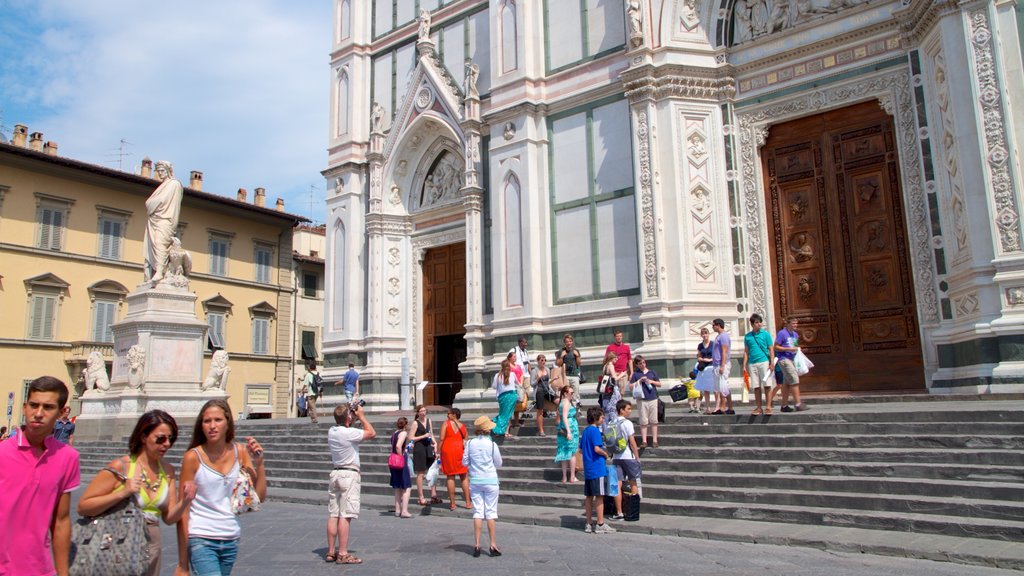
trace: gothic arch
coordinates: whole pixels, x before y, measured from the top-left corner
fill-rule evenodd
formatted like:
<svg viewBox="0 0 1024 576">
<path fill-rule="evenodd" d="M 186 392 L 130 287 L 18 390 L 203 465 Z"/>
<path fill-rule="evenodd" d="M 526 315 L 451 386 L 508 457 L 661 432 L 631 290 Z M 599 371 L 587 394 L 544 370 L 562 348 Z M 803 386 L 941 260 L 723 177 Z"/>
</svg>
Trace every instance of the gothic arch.
<svg viewBox="0 0 1024 576">
<path fill-rule="evenodd" d="M 434 111 L 427 111 L 420 114 L 410 121 L 398 139 L 384 166 L 385 181 L 386 210 L 392 212 L 399 211 L 410 215 L 422 208 L 419 200 L 428 172 L 442 151 L 447 151 L 457 157 L 460 170 L 464 170 L 464 161 L 462 151 L 463 139 L 461 129 L 448 118 Z"/>
<path fill-rule="evenodd" d="M 498 28 L 499 32 L 499 42 L 500 50 L 499 54 L 501 62 L 500 69 L 502 74 L 518 70 L 518 35 L 517 8 L 515 0 L 502 0 L 499 10 Z"/>
<path fill-rule="evenodd" d="M 336 87 L 336 104 L 335 113 L 336 119 L 335 134 L 336 138 L 349 133 L 349 118 L 351 97 L 350 82 L 348 67 L 346 66 L 339 69 L 337 73 Z"/>
<path fill-rule="evenodd" d="M 335 297 L 329 300 L 330 311 L 331 331 L 340 331 L 345 329 L 345 301 L 344 296 L 347 292 L 346 279 L 347 254 L 346 247 L 347 240 L 344 222 L 338 217 L 334 222 L 332 229 L 331 248 L 334 257 L 330 259 L 332 264 L 331 275 L 333 283 Z"/>
<path fill-rule="evenodd" d="M 518 176 L 513 172 L 509 172 L 504 179 L 502 190 L 503 207 L 504 255 L 506 285 L 505 286 L 505 306 L 510 307 L 522 306 L 524 302 L 524 287 L 523 252 L 525 248 L 523 234 L 522 189 Z"/>
<path fill-rule="evenodd" d="M 336 37 L 338 44 L 350 38 L 352 25 L 352 13 L 351 0 L 341 0 L 338 5 Z"/>
</svg>

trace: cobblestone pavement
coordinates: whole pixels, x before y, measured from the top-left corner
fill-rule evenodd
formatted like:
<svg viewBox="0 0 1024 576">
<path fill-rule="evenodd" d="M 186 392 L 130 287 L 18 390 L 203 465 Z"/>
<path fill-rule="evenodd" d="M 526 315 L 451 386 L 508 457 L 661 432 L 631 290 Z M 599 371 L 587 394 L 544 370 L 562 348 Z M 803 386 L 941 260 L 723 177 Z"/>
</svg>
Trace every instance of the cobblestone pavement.
<svg viewBox="0 0 1024 576">
<path fill-rule="evenodd" d="M 483 556 L 472 558 L 472 525 L 470 519 L 446 517 L 446 511 L 405 520 L 377 510 L 364 510 L 360 519 L 354 521 L 349 551 L 365 560 L 359 567 L 324 563 L 326 506 L 267 502 L 260 512 L 244 515 L 239 558 L 233 573 L 237 575 L 293 575 L 312 576 L 342 574 L 383 575 L 450 576 L 454 573 L 483 573 L 489 576 L 547 574 L 561 574 L 584 571 L 598 574 L 736 576 L 763 574 L 794 576 L 826 574 L 830 576 L 861 575 L 936 576 L 956 575 L 1009 576 L 1020 572 L 933 561 L 831 552 L 805 548 L 714 541 L 636 534 L 590 535 L 578 530 L 498 523 L 498 541 L 504 556 L 488 558 L 486 528 L 482 540 Z M 173 526 L 162 526 L 163 561 L 161 575 L 173 576 L 177 548 Z M 567 518 L 578 512 L 566 510 Z"/>
</svg>

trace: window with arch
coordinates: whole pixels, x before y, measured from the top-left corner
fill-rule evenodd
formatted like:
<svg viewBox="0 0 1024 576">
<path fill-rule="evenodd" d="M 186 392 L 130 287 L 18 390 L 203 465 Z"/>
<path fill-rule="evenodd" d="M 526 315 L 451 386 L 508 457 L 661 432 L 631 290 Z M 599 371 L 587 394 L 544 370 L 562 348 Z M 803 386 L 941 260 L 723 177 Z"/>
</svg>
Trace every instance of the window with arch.
<svg viewBox="0 0 1024 576">
<path fill-rule="evenodd" d="M 351 34 L 352 11 L 351 0 L 341 0 L 338 9 L 338 14 L 336 36 L 339 43 L 350 38 Z"/>
<path fill-rule="evenodd" d="M 521 186 L 518 178 L 513 172 L 505 178 L 503 187 L 504 207 L 506 285 L 506 305 L 510 307 L 523 306 L 523 253 L 524 247 L 522 230 L 523 226 L 521 195 Z"/>
<path fill-rule="evenodd" d="M 95 283 L 87 288 L 92 306 L 92 316 L 91 341 L 98 342 L 114 342 L 111 325 L 117 321 L 120 309 L 128 292 L 127 288 L 118 282 L 111 280 L 106 280 Z"/>
<path fill-rule="evenodd" d="M 499 23 L 501 53 L 501 68 L 503 74 L 518 69 L 518 52 L 517 15 L 516 0 L 503 0 L 500 10 Z"/>
<path fill-rule="evenodd" d="M 333 267 L 333 291 L 330 304 L 331 312 L 332 327 L 335 331 L 344 329 L 344 301 L 343 296 L 347 291 L 345 272 L 346 268 L 346 246 L 345 227 L 339 218 L 335 223 L 333 229 L 333 248 L 334 252 Z"/>
<path fill-rule="evenodd" d="M 68 292 L 70 284 L 50 272 L 25 280 L 28 302 L 28 318 L 27 339 L 51 341 L 57 340 L 59 311 L 64 297 Z"/>
<path fill-rule="evenodd" d="M 350 92 L 350 81 L 347 67 L 343 67 L 338 70 L 337 75 L 336 89 L 337 93 L 336 98 L 337 103 L 336 110 L 336 136 L 341 136 L 349 133 Z"/>
</svg>

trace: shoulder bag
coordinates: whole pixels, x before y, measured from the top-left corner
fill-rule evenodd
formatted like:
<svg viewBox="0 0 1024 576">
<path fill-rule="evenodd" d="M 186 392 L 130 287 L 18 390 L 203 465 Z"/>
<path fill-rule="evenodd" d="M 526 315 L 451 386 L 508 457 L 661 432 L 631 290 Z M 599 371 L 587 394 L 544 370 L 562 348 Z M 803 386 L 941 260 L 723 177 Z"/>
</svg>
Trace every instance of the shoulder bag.
<svg viewBox="0 0 1024 576">
<path fill-rule="evenodd" d="M 235 481 L 231 495 L 231 501 L 232 511 L 236 516 L 247 512 L 254 512 L 259 510 L 261 504 L 259 496 L 256 491 L 254 482 L 246 468 L 242 466 L 240 460 L 238 461 L 239 469 L 238 476 Z M 239 457 L 237 444 L 235 449 L 236 461 Z"/>
<path fill-rule="evenodd" d="M 97 516 L 79 518 L 73 526 L 69 559 L 69 575 L 74 576 L 89 576 L 100 574 L 107 576 L 140 576 L 147 573 L 149 566 L 149 541 L 144 517 L 133 496 L 121 501 Z M 113 474 L 122 483 L 127 482 L 127 477 L 113 468 L 107 467 L 103 469 Z"/>
<path fill-rule="evenodd" d="M 388 459 L 388 468 L 394 470 L 402 470 L 405 466 L 405 457 L 397 451 L 396 443 L 398 432 L 396 432 L 392 439 L 392 449 Z"/>
</svg>

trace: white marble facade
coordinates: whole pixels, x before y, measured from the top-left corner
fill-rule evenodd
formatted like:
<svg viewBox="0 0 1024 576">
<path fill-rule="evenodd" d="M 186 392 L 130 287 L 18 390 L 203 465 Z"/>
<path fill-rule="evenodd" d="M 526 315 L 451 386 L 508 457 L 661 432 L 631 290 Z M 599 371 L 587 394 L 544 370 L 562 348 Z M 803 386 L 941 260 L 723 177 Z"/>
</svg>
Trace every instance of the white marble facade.
<svg viewBox="0 0 1024 576">
<path fill-rule="evenodd" d="M 331 376 L 354 356 L 364 362 L 363 381 L 393 382 L 407 356 L 415 379 L 423 364 L 421 259 L 428 248 L 464 241 L 467 251 L 467 378 L 494 370 L 502 344 L 519 334 L 550 336 L 620 325 L 640 325 L 643 337 L 633 348 L 654 359 L 691 358 L 700 328 L 716 317 L 727 318 L 735 339 L 751 311 L 774 317 L 760 148 L 771 124 L 866 101 L 876 101 L 895 121 L 905 216 L 926 382 L 933 393 L 1024 390 L 1024 242 L 1021 237 L 1024 73 L 1015 2 L 1000 0 L 948 3 L 926 0 L 335 0 L 328 163 L 325 354 Z M 584 352 L 594 364 L 604 347 L 593 345 Z M 398 402 L 384 385 L 377 400 Z"/>
</svg>

